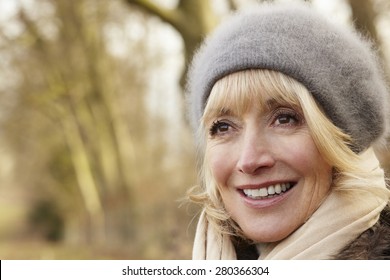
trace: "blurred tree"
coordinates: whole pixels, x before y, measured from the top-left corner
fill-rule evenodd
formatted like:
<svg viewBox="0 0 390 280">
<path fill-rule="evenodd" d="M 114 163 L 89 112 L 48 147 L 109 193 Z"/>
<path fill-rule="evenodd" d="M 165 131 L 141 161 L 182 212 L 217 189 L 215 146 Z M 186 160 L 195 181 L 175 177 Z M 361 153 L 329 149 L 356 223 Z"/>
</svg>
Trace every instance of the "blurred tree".
<svg viewBox="0 0 390 280">
<path fill-rule="evenodd" d="M 93 243 L 105 243 L 108 235 L 126 239 L 132 238 L 136 227 L 136 195 L 134 190 L 142 168 L 153 158 L 158 164 L 157 153 L 160 160 L 165 156 L 162 145 L 145 147 L 148 125 L 152 121 L 147 114 L 144 101 L 147 94 L 147 65 L 153 65 L 152 58 L 147 58 L 145 42 L 132 42 L 133 53 L 138 52 L 141 56 L 122 61 L 109 54 L 106 30 L 109 25 L 123 24 L 129 13 L 122 13 L 119 1 L 92 0 L 73 1 L 61 0 L 35 1 L 32 7 L 20 5 L 17 21 L 25 30 L 16 37 L 9 37 L 6 32 L 2 32 L 3 47 L 13 59 L 12 65 L 20 79 L 15 89 L 18 94 L 16 104 L 7 119 L 8 138 L 19 154 L 18 167 L 25 171 L 19 180 L 22 185 L 29 185 L 50 196 L 55 193 L 59 202 L 71 213 L 70 223 L 85 210 L 86 216 L 79 218 L 80 225 L 87 224 L 86 228 L 81 228 L 80 233 Z M 151 156 L 144 156 L 148 151 Z M 144 20 L 139 16 L 138 21 Z"/>
<path fill-rule="evenodd" d="M 348 0 L 351 7 L 354 24 L 359 31 L 368 36 L 377 44 L 379 45 L 380 43 L 377 32 L 375 23 L 376 17 L 376 13 L 374 9 L 373 2 L 370 0 Z"/>
<path fill-rule="evenodd" d="M 34 231 L 38 231 L 39 235 L 41 235 L 47 240 L 52 242 L 62 240 L 64 232 L 63 228 L 64 226 L 63 219 L 60 214 L 55 204 L 51 201 L 38 201 L 31 212 L 29 216 L 29 221 L 34 230 Z"/>
<path fill-rule="evenodd" d="M 178 31 L 178 32 L 183 39 L 185 49 L 184 53 L 185 59 L 185 69 L 181 81 L 181 85 L 184 86 L 184 79 L 187 67 L 191 59 L 192 55 L 206 34 L 207 34 L 215 27 L 219 20 L 219 18 L 213 7 L 212 1 L 206 0 L 179 0 L 175 9 L 169 9 L 150 0 L 124 0 L 129 4 L 138 6 L 150 13 L 158 17 L 163 21 L 169 24 Z M 229 1 L 232 8 L 236 7 L 234 1 Z"/>
<path fill-rule="evenodd" d="M 184 224 L 188 224 L 191 217 L 185 213 L 185 209 L 178 210 L 177 199 L 184 195 L 184 189 L 194 183 L 196 174 L 188 130 L 179 130 L 178 134 L 167 136 L 166 117 L 149 110 L 151 82 L 161 82 L 157 77 L 163 53 L 155 50 L 150 34 L 157 24 L 140 11 L 123 9 L 123 1 L 91 0 L 70 1 L 64 0 L 40 0 L 28 2 L 19 1 L 18 10 L 11 22 L 0 24 L 0 54 L 1 78 L 6 74 L 14 81 L 0 85 L 1 112 L 8 112 L 0 116 L 1 140 L 11 148 L 14 162 L 13 188 L 19 186 L 29 193 L 32 210 L 27 218 L 30 226 L 35 227 L 30 233 L 40 233 L 51 239 L 75 242 L 81 246 L 86 241 L 91 245 L 103 245 L 112 248 L 128 248 L 130 257 L 143 258 L 189 258 L 191 240 L 184 242 L 188 237 Z"/>
</svg>

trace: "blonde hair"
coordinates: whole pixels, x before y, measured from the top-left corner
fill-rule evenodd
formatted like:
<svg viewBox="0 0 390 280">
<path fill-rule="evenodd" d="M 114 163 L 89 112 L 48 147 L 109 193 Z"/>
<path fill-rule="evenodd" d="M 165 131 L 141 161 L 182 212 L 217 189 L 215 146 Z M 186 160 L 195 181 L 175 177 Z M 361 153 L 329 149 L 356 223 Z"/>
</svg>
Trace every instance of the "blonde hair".
<svg viewBox="0 0 390 280">
<path fill-rule="evenodd" d="M 199 132 L 203 141 L 200 147 L 201 163 L 201 187 L 190 191 L 190 200 L 202 204 L 208 220 L 221 234 L 226 234 L 244 236 L 237 224 L 232 220 L 224 207 L 217 184 L 212 175 L 208 162 L 207 143 L 208 129 L 204 126 L 222 110 L 228 108 L 236 115 L 244 114 L 253 104 L 259 108 L 264 108 L 265 102 L 271 98 L 279 104 L 287 104 L 303 114 L 314 142 L 321 155 L 333 167 L 334 173 L 332 189 L 353 196 L 352 190 L 372 192 L 382 199 L 389 199 L 389 193 L 385 186 L 383 171 L 378 165 L 367 167 L 367 161 L 378 163 L 374 153 L 366 154 L 356 154 L 351 148 L 353 144 L 353 139 L 332 123 L 317 104 L 312 96 L 301 83 L 279 72 L 268 70 L 247 70 L 231 74 L 219 80 L 213 87 L 204 112 Z"/>
</svg>

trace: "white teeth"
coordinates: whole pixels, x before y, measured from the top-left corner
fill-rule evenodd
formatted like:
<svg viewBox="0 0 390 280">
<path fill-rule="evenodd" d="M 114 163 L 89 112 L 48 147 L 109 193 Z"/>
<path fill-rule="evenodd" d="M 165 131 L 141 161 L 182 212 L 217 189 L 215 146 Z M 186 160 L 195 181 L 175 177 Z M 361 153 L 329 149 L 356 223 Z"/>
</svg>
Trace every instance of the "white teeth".
<svg viewBox="0 0 390 280">
<path fill-rule="evenodd" d="M 275 194 L 275 190 L 274 186 L 270 185 L 272 186 L 270 186 L 267 188 L 269 196 L 270 195 L 271 195 Z"/>
<path fill-rule="evenodd" d="M 268 196 L 268 193 L 266 188 L 261 188 L 263 189 L 259 189 L 258 192 L 258 196 L 264 197 Z"/>
<path fill-rule="evenodd" d="M 272 185 L 266 188 L 252 189 L 243 189 L 244 194 L 249 197 L 256 199 L 259 199 L 267 197 L 272 197 L 275 195 L 277 195 L 285 192 L 291 188 L 291 184 L 289 183 L 284 183 L 280 184 Z"/>
</svg>

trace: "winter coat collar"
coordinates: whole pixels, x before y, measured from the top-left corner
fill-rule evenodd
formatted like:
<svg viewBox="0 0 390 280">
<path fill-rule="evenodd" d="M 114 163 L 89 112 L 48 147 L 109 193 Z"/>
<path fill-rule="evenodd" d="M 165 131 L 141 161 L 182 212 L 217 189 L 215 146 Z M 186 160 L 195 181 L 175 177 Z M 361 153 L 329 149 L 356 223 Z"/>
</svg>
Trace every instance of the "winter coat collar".
<svg viewBox="0 0 390 280">
<path fill-rule="evenodd" d="M 376 224 L 372 227 L 364 232 L 356 239 L 339 252 L 338 254 L 334 256 L 334 259 L 343 260 L 349 259 L 350 260 L 390 260 L 390 208 L 388 205 L 381 213 L 380 218 Z"/>
<path fill-rule="evenodd" d="M 377 223 L 369 229 L 365 231 L 357 238 L 342 249 L 339 253 L 335 255 L 333 259 L 338 260 L 390 260 L 390 207 L 386 206 L 383 210 Z M 249 244 L 243 240 L 235 238 L 233 242 L 237 255 L 237 259 L 242 259 L 253 260 L 258 259 L 258 253 L 255 246 Z"/>
</svg>

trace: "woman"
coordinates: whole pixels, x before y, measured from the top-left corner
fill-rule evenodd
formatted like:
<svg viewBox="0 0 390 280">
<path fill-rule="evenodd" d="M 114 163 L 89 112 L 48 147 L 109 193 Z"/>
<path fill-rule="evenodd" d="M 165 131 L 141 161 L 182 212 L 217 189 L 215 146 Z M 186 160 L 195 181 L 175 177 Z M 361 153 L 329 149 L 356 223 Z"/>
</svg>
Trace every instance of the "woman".
<svg viewBox="0 0 390 280">
<path fill-rule="evenodd" d="M 191 199 L 202 204 L 203 210 L 198 223 L 193 252 L 193 259 L 390 259 L 390 212 L 388 208 L 389 192 L 385 183 L 384 175 L 372 147 L 383 145 L 387 130 L 388 92 L 370 45 L 352 31 L 330 23 L 305 4 L 267 4 L 247 12 L 239 13 L 224 23 L 207 39 L 196 54 L 188 76 L 189 116 L 197 133 L 201 163 L 201 189 L 191 193 Z"/>
</svg>

